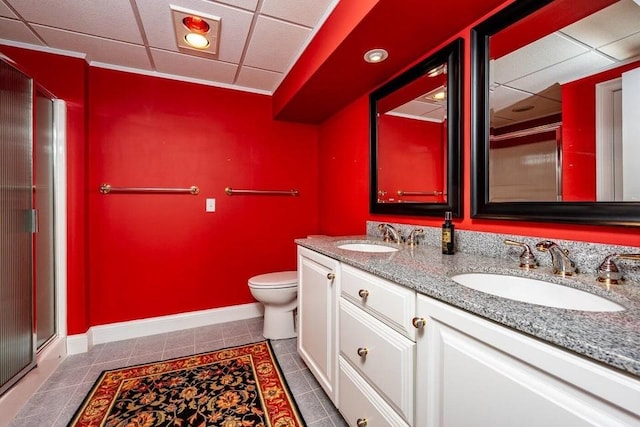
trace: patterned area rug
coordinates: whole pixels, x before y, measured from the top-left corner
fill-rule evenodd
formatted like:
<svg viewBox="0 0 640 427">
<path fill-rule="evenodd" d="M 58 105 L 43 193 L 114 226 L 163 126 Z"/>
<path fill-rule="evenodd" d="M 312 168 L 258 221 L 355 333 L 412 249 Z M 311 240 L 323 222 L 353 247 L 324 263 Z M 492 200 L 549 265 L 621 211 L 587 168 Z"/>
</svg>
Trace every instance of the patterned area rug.
<svg viewBox="0 0 640 427">
<path fill-rule="evenodd" d="M 69 424 L 73 427 L 101 426 L 108 427 L 125 427 L 188 426 L 207 427 L 211 426 L 232 427 L 292 427 L 305 425 L 292 398 L 268 341 L 154 363 L 107 371 L 102 374 Z"/>
</svg>

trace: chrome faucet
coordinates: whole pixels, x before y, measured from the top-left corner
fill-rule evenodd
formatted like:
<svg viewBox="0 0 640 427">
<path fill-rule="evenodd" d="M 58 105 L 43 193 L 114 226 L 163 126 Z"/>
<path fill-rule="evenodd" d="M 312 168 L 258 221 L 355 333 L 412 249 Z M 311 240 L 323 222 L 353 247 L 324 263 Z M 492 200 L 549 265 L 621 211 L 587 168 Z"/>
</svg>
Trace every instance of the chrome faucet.
<svg viewBox="0 0 640 427">
<path fill-rule="evenodd" d="M 547 251 L 551 255 L 553 270 L 553 274 L 564 276 L 571 276 L 577 272 L 575 264 L 568 256 L 568 250 L 563 250 L 554 242 L 546 240 L 547 241 L 542 241 L 536 244 L 536 250 L 543 252 Z"/>
<path fill-rule="evenodd" d="M 391 242 L 402 243 L 403 239 L 401 235 L 393 226 L 389 224 L 383 223 L 378 226 L 378 228 L 383 234 L 383 240 L 386 242 Z"/>
<path fill-rule="evenodd" d="M 424 235 L 424 231 L 422 228 L 418 228 L 412 230 L 407 238 L 407 244 L 410 246 L 415 246 L 418 244 L 417 240 L 417 236 Z"/>
</svg>

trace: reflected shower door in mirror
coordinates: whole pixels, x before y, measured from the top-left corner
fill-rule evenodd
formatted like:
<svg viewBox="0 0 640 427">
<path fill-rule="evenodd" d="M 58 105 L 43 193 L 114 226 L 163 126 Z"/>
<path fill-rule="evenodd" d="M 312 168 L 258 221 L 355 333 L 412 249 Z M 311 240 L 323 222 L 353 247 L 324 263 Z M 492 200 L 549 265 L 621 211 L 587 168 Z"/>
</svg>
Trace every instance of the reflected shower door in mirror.
<svg viewBox="0 0 640 427">
<path fill-rule="evenodd" d="M 640 77 L 640 5 L 633 0 L 591 0 L 585 3 L 566 0 L 518 0 L 473 30 L 473 123 L 475 127 L 472 155 L 472 213 L 474 217 L 492 217 L 635 225 L 640 214 L 634 203 L 640 202 L 640 180 L 634 166 L 640 156 Z"/>
<path fill-rule="evenodd" d="M 370 100 L 371 152 L 371 212 L 378 213 L 441 215 L 446 211 L 451 211 L 458 217 L 460 213 L 459 167 L 460 125 L 460 61 L 462 40 L 456 41 L 405 72 L 371 94 Z"/>
</svg>

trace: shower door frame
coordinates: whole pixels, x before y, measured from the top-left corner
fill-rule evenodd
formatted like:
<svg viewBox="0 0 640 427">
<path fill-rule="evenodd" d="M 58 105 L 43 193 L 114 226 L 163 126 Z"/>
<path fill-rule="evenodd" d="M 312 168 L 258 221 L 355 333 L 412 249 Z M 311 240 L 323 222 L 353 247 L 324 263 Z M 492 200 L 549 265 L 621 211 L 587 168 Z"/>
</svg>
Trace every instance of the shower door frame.
<svg viewBox="0 0 640 427">
<path fill-rule="evenodd" d="M 42 348 L 36 349 L 35 322 L 32 326 L 33 332 L 34 359 L 37 372 L 31 367 L 22 371 L 15 376 L 16 380 L 0 398 L 0 425 L 4 419 L 11 419 L 23 403 L 24 397 L 34 393 L 49 374 L 53 372 L 58 365 L 67 355 L 67 165 L 66 161 L 67 149 L 67 111 L 65 101 L 58 99 L 10 58 L 0 52 L 0 59 L 31 79 L 31 87 L 33 99 L 32 106 L 35 107 L 35 100 L 36 88 L 49 95 L 53 102 L 53 165 L 54 219 L 53 223 L 54 233 L 54 274 L 55 288 L 54 292 L 56 333 Z M 34 124 L 32 111 L 32 133 Z M 32 306 L 32 315 L 34 311 Z"/>
</svg>

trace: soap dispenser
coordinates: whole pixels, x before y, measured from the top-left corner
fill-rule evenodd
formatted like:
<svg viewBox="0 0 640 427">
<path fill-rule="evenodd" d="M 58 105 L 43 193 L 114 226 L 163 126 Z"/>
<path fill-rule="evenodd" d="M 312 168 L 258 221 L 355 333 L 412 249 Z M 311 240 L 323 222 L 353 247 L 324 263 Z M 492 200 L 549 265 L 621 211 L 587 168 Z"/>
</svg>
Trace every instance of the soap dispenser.
<svg viewBox="0 0 640 427">
<path fill-rule="evenodd" d="M 445 214 L 445 221 L 442 226 L 442 253 L 448 255 L 453 255 L 455 252 L 455 246 L 454 237 L 455 227 L 452 221 L 452 213 L 448 210 Z"/>
</svg>

